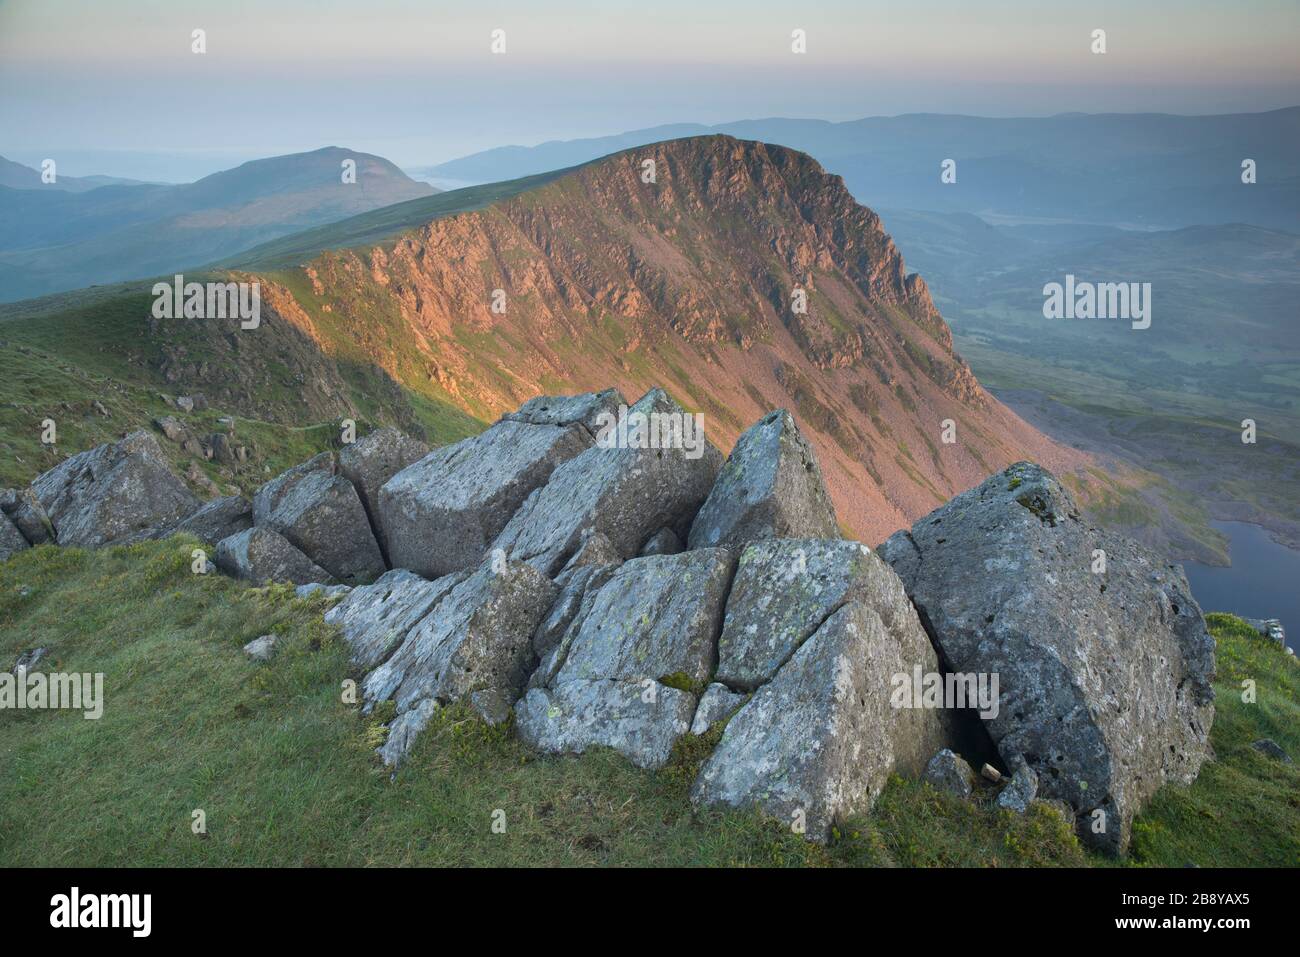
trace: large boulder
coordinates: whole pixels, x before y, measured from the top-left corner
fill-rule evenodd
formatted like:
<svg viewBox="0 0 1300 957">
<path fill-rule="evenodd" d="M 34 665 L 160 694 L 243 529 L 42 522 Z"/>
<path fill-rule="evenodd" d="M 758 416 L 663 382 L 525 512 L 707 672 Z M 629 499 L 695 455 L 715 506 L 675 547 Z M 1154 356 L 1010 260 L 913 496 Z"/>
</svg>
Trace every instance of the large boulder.
<svg viewBox="0 0 1300 957">
<path fill-rule="evenodd" d="M 326 613 L 325 622 L 339 626 L 343 637 L 351 647 L 351 661 L 365 671 L 380 666 L 402 642 L 414 626 L 424 619 L 439 601 L 467 576 L 463 573 L 431 581 L 404 569 L 395 569 L 382 576 L 372 584 L 352 589 L 343 600 Z"/>
<path fill-rule="evenodd" d="M 411 629 L 396 651 L 364 680 L 363 690 L 370 703 L 392 699 L 400 716 L 430 697 L 442 704 L 468 701 L 473 694 L 481 692 L 499 695 L 511 702 L 517 700 L 536 660 L 530 639 L 555 600 L 559 588 L 531 567 L 519 562 L 486 562 L 443 596 L 431 613 Z"/>
<path fill-rule="evenodd" d="M 559 643 L 543 661 L 547 684 L 534 681 L 525 699 L 515 709 L 521 738 L 544 752 L 580 750 L 599 743 L 620 750 L 641 767 L 657 767 L 667 760 L 673 741 L 689 731 L 696 695 L 706 687 L 714 667 L 716 640 L 735 558 L 726 549 L 707 549 L 667 556 L 633 558 L 617 568 L 594 596 L 586 600 Z"/>
<path fill-rule="evenodd" d="M 530 493 L 546 482 L 554 469 L 591 446 L 593 439 L 583 426 L 536 424 L 504 419 L 479 435 L 437 450 L 392 477 L 379 491 L 379 514 L 389 539 L 390 559 L 395 566 L 410 569 L 432 578 L 479 565 L 488 548 Z"/>
<path fill-rule="evenodd" d="M 345 446 L 338 454 L 338 472 L 353 484 L 369 517 L 379 546 L 387 559 L 389 553 L 386 536 L 379 507 L 379 492 L 381 487 L 396 474 L 426 456 L 430 450 L 426 443 L 390 427 L 385 427 L 373 431 L 360 439 Z"/>
<path fill-rule="evenodd" d="M 31 485 L 33 494 L 53 528 L 57 542 L 62 545 L 96 548 L 123 542 L 160 527 L 168 527 L 198 509 L 200 502 L 171 470 L 154 436 L 139 430 L 114 443 L 105 444 L 73 456 L 36 478 Z"/>
<path fill-rule="evenodd" d="M 361 501 L 352 483 L 334 471 L 332 456 L 324 454 L 286 472 L 259 489 L 252 502 L 256 524 L 275 530 L 331 575 L 346 583 L 368 580 L 384 573 L 386 567 Z"/>
<path fill-rule="evenodd" d="M 766 538 L 838 538 L 837 519 L 812 447 L 798 429 L 790 413 L 781 408 L 768 414 L 740 436 L 691 527 L 688 542 L 690 548 L 724 545 L 739 546 Z"/>
<path fill-rule="evenodd" d="M 232 576 L 260 585 L 276 582 L 286 582 L 298 585 L 314 582 L 328 582 L 331 576 L 282 536 L 269 527 L 257 526 L 232 535 L 217 543 L 213 561 L 219 569 Z"/>
<path fill-rule="evenodd" d="M 858 600 L 884 617 L 888 626 L 921 634 L 920 625 L 897 575 L 862 543 L 844 540 L 770 539 L 747 546 L 741 555 L 728 603 L 718 649 L 717 680 L 737 689 L 752 690 L 771 678 L 831 613 L 850 600 Z M 917 641 L 918 661 L 931 665 L 933 656 Z"/>
<path fill-rule="evenodd" d="M 602 429 L 597 444 L 554 469 L 546 484 L 529 496 L 493 544 L 512 558 L 528 562 L 551 577 L 560 571 L 589 535 L 603 533 L 623 558 L 635 557 L 648 537 L 667 526 L 681 537 L 708 494 L 723 460 L 720 452 L 696 432 L 697 443 L 690 449 L 680 442 L 664 442 L 662 436 L 681 426 L 687 414 L 660 389 L 653 389 L 627 411 L 626 428 Z"/>
<path fill-rule="evenodd" d="M 795 653 L 793 657 L 731 718 L 717 747 L 701 768 L 690 795 L 696 803 L 756 808 L 804 833 L 810 840 L 827 841 L 832 827 L 850 815 L 868 811 L 892 772 L 919 774 L 927 757 L 942 738 L 939 715 L 931 709 L 895 707 L 890 697 L 895 675 L 910 674 L 917 661 L 917 635 L 890 631 L 876 612 L 855 601 L 840 607 Z"/>
<path fill-rule="evenodd" d="M 1070 495 L 1049 472 L 1023 461 L 996 475 L 890 538 L 880 551 L 900 575 L 949 669 L 999 676 L 1000 709 L 984 723 L 1006 766 L 1014 769 L 1022 759 L 1037 776 L 1039 796 L 1066 800 L 1075 810 L 1082 840 L 1115 853 L 1126 849 L 1133 815 L 1163 782 L 1191 782 L 1209 753 L 1208 737 L 1213 717 L 1214 644 L 1181 570 L 1129 540 L 1084 524 Z"/>
</svg>

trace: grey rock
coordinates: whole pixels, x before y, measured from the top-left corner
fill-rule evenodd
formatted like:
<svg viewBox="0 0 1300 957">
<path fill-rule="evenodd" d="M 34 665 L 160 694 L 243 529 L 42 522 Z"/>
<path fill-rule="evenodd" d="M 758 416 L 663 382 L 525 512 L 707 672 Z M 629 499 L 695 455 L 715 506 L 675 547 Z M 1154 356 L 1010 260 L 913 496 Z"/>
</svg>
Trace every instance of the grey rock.
<svg viewBox="0 0 1300 957">
<path fill-rule="evenodd" d="M 32 491 L 53 527 L 59 545 L 96 548 L 119 543 L 155 528 L 169 526 L 195 511 L 201 503 L 171 470 L 154 436 L 139 430 L 114 443 L 102 445 L 70 457 L 32 482 Z"/>
<path fill-rule="evenodd" d="M 384 764 L 390 767 L 397 767 L 405 760 L 419 735 L 427 725 L 439 707 L 438 702 L 432 699 L 425 699 L 410 710 L 396 717 L 390 722 L 384 744 L 376 749 Z"/>
<path fill-rule="evenodd" d="M 7 516 L 0 514 L 0 562 L 6 561 L 16 554 L 31 547 L 30 544 L 17 527 Z"/>
<path fill-rule="evenodd" d="M 1288 753 L 1276 742 L 1271 739 L 1265 738 L 1252 742 L 1252 748 L 1269 758 L 1287 763 L 1292 763 L 1292 759 Z"/>
<path fill-rule="evenodd" d="M 333 472 L 332 461 L 318 457 L 310 462 L 290 470 L 263 486 L 255 495 L 253 506 L 256 524 L 276 530 L 318 565 L 345 583 L 365 581 L 383 573 L 386 567 L 359 496 L 351 482 Z"/>
<path fill-rule="evenodd" d="M 669 761 L 675 741 L 688 731 L 695 706 L 695 695 L 652 681 L 597 680 L 572 680 L 551 688 L 532 688 L 515 706 L 516 731 L 523 742 L 544 753 L 582 753 L 597 746 L 615 749 L 641 768 L 660 768 Z"/>
<path fill-rule="evenodd" d="M 518 411 L 504 415 L 502 420 L 521 422 L 536 425 L 549 425 L 558 426 L 581 425 L 593 436 L 598 432 L 603 421 L 602 416 L 616 416 L 620 405 L 626 404 L 617 389 L 608 389 L 598 393 L 587 393 L 571 396 L 541 396 L 528 401 Z"/>
<path fill-rule="evenodd" d="M 592 567 L 605 567 L 621 565 L 624 558 L 613 545 L 607 536 L 598 531 L 585 537 L 576 552 L 556 578 L 558 584 L 564 585 L 581 570 Z"/>
<path fill-rule="evenodd" d="M 498 689 L 477 690 L 470 693 L 468 700 L 469 707 L 480 719 L 490 726 L 497 726 L 506 723 L 512 715 L 512 701 L 509 694 Z"/>
<path fill-rule="evenodd" d="M 396 569 L 382 576 L 372 584 L 352 589 L 345 599 L 326 613 L 324 621 L 339 627 L 351 650 L 351 661 L 365 670 L 376 668 L 396 649 L 409 633 L 453 587 L 466 577 L 463 573 L 431 582 L 409 571 Z"/>
<path fill-rule="evenodd" d="M 354 485 L 372 525 L 376 537 L 385 557 L 390 557 L 379 505 L 379 492 L 381 487 L 395 475 L 428 455 L 430 450 L 425 442 L 406 435 L 394 428 L 386 427 L 375 430 L 343 448 L 338 455 L 338 471 Z"/>
<path fill-rule="evenodd" d="M 604 566 L 588 565 L 575 570 L 561 583 L 561 594 L 533 637 L 533 643 L 539 662 L 529 681 L 529 687 L 546 687 L 552 683 L 567 658 L 568 652 L 581 629 L 581 624 L 589 615 L 601 588 L 606 584 L 618 566 L 608 565 Z"/>
<path fill-rule="evenodd" d="M 850 600 L 858 600 L 882 616 L 888 627 L 912 631 L 926 668 L 937 661 L 921 647 L 922 629 L 902 583 L 890 567 L 862 543 L 842 540 L 769 539 L 747 546 L 741 555 L 718 647 L 717 680 L 735 688 L 751 690 L 771 678 L 801 645 L 836 610 Z"/>
<path fill-rule="evenodd" d="M 193 436 L 190 430 L 175 417 L 169 415 L 154 419 L 153 423 L 168 440 L 180 444 Z"/>
<path fill-rule="evenodd" d="M 276 582 L 287 582 L 297 585 L 313 582 L 327 582 L 331 577 L 326 570 L 318 566 L 280 534 L 267 527 L 253 527 L 222 540 L 217 544 L 213 563 L 226 574 L 260 585 Z"/>
<path fill-rule="evenodd" d="M 702 689 L 714 670 L 715 644 L 735 560 L 729 550 L 719 548 L 632 559 L 620 566 L 596 595 L 585 618 L 574 626 L 577 630 L 555 684 L 573 680 L 619 679 L 623 680 L 662 679 L 674 676 Z"/>
<path fill-rule="evenodd" d="M 20 653 L 11 672 L 16 674 L 21 670 L 27 672 L 34 670 L 49 653 L 49 649 L 45 647 L 38 647 Z"/>
<path fill-rule="evenodd" d="M 825 842 L 833 826 L 848 816 L 869 810 L 892 771 L 918 773 L 925 760 L 942 738 L 939 720 L 934 710 L 894 708 L 891 703 L 891 675 L 910 673 L 915 660 L 874 611 L 852 601 L 836 611 L 778 672 L 731 718 L 717 747 L 702 767 L 690 794 L 695 803 L 757 808 L 787 824 L 803 819 L 807 839 Z"/>
<path fill-rule="evenodd" d="M 408 568 L 431 578 L 477 566 L 494 540 L 530 493 L 547 481 L 555 468 L 591 446 L 593 438 L 580 426 L 535 425 L 504 419 L 479 435 L 435 451 L 392 477 L 379 491 L 379 510 L 389 541 L 390 558 L 394 566 Z"/>
<path fill-rule="evenodd" d="M 640 556 L 661 555 L 671 555 L 679 553 L 684 549 L 683 543 L 671 528 L 662 528 L 645 542 L 640 551 Z"/>
<path fill-rule="evenodd" d="M 176 406 L 186 412 L 192 412 L 195 408 L 195 404 L 193 398 L 189 396 L 180 396 L 176 398 Z"/>
<path fill-rule="evenodd" d="M 209 501 L 193 513 L 180 521 L 175 527 L 175 531 L 192 534 L 204 541 L 214 543 L 252 527 L 253 521 L 251 502 L 241 496 L 235 495 Z"/>
<path fill-rule="evenodd" d="M 1067 800 L 1083 820 L 1100 807 L 1109 823 L 1101 835 L 1082 827 L 1079 838 L 1103 850 L 1120 853 L 1127 847 L 1132 816 L 1164 781 L 1191 782 L 1209 753 L 1208 736 L 1213 717 L 1214 644 L 1182 572 L 1127 539 L 1083 524 L 1067 491 L 1048 472 L 1030 463 L 1017 463 L 890 538 L 880 552 L 898 571 L 951 671 L 999 675 L 1000 711 L 984 723 L 1008 768 L 1023 756 L 1038 776 L 1042 796 Z M 1105 550 L 1106 573 L 1093 574 L 1094 549 Z"/>
<path fill-rule="evenodd" d="M 976 776 L 975 772 L 965 760 L 948 748 L 944 748 L 937 752 L 927 765 L 924 774 L 924 779 L 937 789 L 954 795 L 966 800 L 971 796 Z"/>
<path fill-rule="evenodd" d="M 262 662 L 269 661 L 274 655 L 278 641 L 275 635 L 268 634 L 261 636 L 246 644 L 243 648 L 244 653 L 253 661 Z"/>
<path fill-rule="evenodd" d="M 1018 761 L 1010 780 L 997 797 L 996 803 L 998 807 L 1023 815 L 1038 793 L 1038 776 L 1023 758 Z"/>
<path fill-rule="evenodd" d="M 1254 619 L 1248 618 L 1244 620 L 1262 636 L 1285 646 L 1286 640 L 1285 630 L 1280 619 L 1275 618 L 1263 619 Z"/>
<path fill-rule="evenodd" d="M 745 694 L 732 691 L 723 684 L 713 683 L 708 686 L 700 697 L 690 729 L 691 734 L 698 736 L 705 734 L 721 721 L 727 719 L 747 699 Z"/>
<path fill-rule="evenodd" d="M 837 538 L 839 533 L 835 512 L 814 453 L 787 410 L 772 411 L 739 437 L 689 532 L 689 548 L 723 545 L 740 546 L 767 538 Z"/>
<path fill-rule="evenodd" d="M 22 490 L 11 489 L 0 490 L 0 512 L 10 519 L 26 540 L 32 545 L 37 545 L 54 540 L 54 530 L 51 521 L 30 487 Z"/>
<path fill-rule="evenodd" d="M 547 483 L 528 497 L 493 544 L 512 558 L 528 562 L 549 576 L 555 575 L 578 549 L 589 529 L 606 535 L 621 557 L 635 556 L 648 536 L 665 526 L 682 535 L 705 498 L 722 463 L 721 452 L 705 441 L 697 458 L 683 448 L 618 447 L 616 442 L 595 445 L 554 469 Z M 629 410 L 629 421 L 647 425 L 630 430 L 628 446 L 649 444 L 648 415 L 681 416 L 687 414 L 660 389 L 653 389 Z"/>
<path fill-rule="evenodd" d="M 224 433 L 218 432 L 208 435 L 205 444 L 211 451 L 211 458 L 218 463 L 225 465 L 235 465 L 239 460 L 235 447 L 228 435 Z"/>
<path fill-rule="evenodd" d="M 438 603 L 436 610 L 411 629 L 398 649 L 365 679 L 363 687 L 367 699 L 373 702 L 394 699 L 399 715 L 427 697 L 443 703 L 466 701 L 474 691 L 499 691 L 513 702 L 521 693 L 533 665 L 532 636 L 557 596 L 558 587 L 529 566 L 510 561 L 497 571 L 489 561 L 451 589 Z"/>
</svg>

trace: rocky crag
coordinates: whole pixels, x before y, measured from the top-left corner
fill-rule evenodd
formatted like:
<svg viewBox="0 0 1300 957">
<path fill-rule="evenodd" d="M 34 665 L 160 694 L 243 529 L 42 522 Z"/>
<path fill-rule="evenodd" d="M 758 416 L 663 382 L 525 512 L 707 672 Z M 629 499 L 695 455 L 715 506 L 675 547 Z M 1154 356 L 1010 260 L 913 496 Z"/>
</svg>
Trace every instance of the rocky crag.
<svg viewBox="0 0 1300 957">
<path fill-rule="evenodd" d="M 640 767 L 661 768 L 688 734 L 714 742 L 690 793 L 694 803 L 758 809 L 821 842 L 844 817 L 869 810 L 891 773 L 918 776 L 967 796 L 971 792 L 970 741 L 982 742 L 1006 780 L 997 802 L 1012 812 L 1049 799 L 1073 817 L 1082 840 L 1114 854 L 1125 850 L 1133 815 L 1163 782 L 1192 780 L 1206 758 L 1213 714 L 1213 643 L 1182 575 L 1135 544 L 1082 523 L 1067 492 L 1041 467 L 1019 462 L 889 539 L 879 552 L 840 537 L 817 457 L 788 412 L 771 412 L 743 433 L 726 459 L 714 446 L 657 441 L 684 412 L 655 388 L 628 408 L 618 391 L 533 399 L 474 438 L 432 450 L 392 429 L 380 429 L 335 453 L 323 453 L 264 484 L 250 501 L 235 497 L 199 504 L 169 470 L 153 437 L 144 432 L 72 457 L 22 490 L 0 492 L 0 557 L 45 542 L 98 548 L 185 531 L 213 543 L 216 567 L 255 584 L 288 581 L 313 591 L 330 582 L 335 603 L 326 614 L 350 646 L 368 712 L 382 703 L 393 712 L 379 756 L 399 766 L 436 709 L 458 703 L 492 724 L 510 722 L 523 742 L 550 755 L 612 747 Z M 953 676 L 996 680 L 993 699 L 963 702 L 911 693 L 932 681 L 954 688 Z M 622 408 L 630 427 L 620 434 L 602 426 Z"/>
</svg>

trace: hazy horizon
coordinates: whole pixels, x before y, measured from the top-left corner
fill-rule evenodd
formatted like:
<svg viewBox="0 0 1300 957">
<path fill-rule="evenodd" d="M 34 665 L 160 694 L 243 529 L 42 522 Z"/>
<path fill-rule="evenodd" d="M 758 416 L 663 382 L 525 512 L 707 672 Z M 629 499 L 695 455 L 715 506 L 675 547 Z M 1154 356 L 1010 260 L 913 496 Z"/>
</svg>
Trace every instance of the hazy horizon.
<svg viewBox="0 0 1300 957">
<path fill-rule="evenodd" d="M 411 0 L 381 0 L 361 7 L 332 0 L 251 5 L 200 0 L 131 0 L 109 7 L 84 0 L 0 0 L 0 154 L 28 164 L 56 155 L 65 174 L 185 181 L 252 159 L 337 145 L 386 157 L 405 169 L 432 165 L 487 148 L 607 135 L 673 123 L 716 124 L 746 119 L 780 117 L 840 121 L 914 113 L 943 113 L 997 117 L 1046 116 L 1069 112 L 1211 114 L 1265 111 L 1300 104 L 1300 70 L 1289 44 L 1300 24 L 1300 4 L 1265 0 L 1246 13 L 1207 3 L 1093 4 L 1085 13 L 1005 1 L 975 9 L 947 0 L 909 6 L 829 2 L 789 8 L 773 3 L 720 2 L 707 8 L 672 0 L 648 8 L 568 0 L 542 14 L 515 0 L 482 14 Z M 791 53 L 791 30 L 806 30 L 807 53 Z M 492 30 L 506 30 L 506 54 L 490 53 Z M 1091 32 L 1106 30 L 1107 54 L 1090 52 Z M 206 30 L 206 53 L 191 53 L 191 32 Z M 1265 17 L 1272 26 L 1263 41 L 1256 23 Z"/>
</svg>

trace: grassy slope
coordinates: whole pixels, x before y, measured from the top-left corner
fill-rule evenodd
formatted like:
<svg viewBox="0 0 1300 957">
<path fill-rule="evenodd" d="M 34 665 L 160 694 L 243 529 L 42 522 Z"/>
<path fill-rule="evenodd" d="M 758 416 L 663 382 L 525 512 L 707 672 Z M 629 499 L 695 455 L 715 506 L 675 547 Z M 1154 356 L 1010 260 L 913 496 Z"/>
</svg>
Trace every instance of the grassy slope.
<svg viewBox="0 0 1300 957">
<path fill-rule="evenodd" d="M 18 304 L 0 305 L 0 487 L 24 485 L 68 456 L 141 428 L 156 432 L 151 420 L 168 414 L 181 420 L 200 436 L 224 430 L 217 420 L 226 415 L 236 419 L 237 442 L 256 445 L 259 455 L 254 465 L 233 479 L 247 493 L 267 478 L 337 443 L 337 421 L 281 421 L 253 417 L 215 405 L 204 411 L 186 414 L 167 404 L 159 393 L 178 394 L 178 387 L 165 381 L 157 371 L 157 345 L 145 335 L 151 300 L 148 282 L 93 288 Z M 403 396 L 435 445 L 480 432 L 484 424 L 437 397 L 406 390 Z M 358 420 L 362 434 L 390 415 L 370 398 L 381 392 L 366 378 L 372 367 L 356 360 L 342 367 L 363 417 Z M 221 486 L 231 481 L 212 464 L 186 455 L 173 443 L 159 440 L 179 474 L 192 461 Z M 59 442 L 53 449 L 40 443 L 43 419 L 56 420 Z M 107 418 L 94 409 L 96 400 L 110 413 Z"/>
<path fill-rule="evenodd" d="M 99 722 L 66 712 L 0 712 L 0 865 L 554 864 L 955 865 L 1106 864 L 1080 850 L 1062 819 L 1044 805 L 1022 819 L 990 807 L 989 795 L 966 805 L 917 783 L 894 780 L 869 816 L 853 822 L 830 848 L 818 848 L 748 813 L 692 812 L 686 793 L 704 746 L 680 749 L 674 763 L 661 772 L 641 772 L 613 753 L 538 759 L 512 738 L 451 709 L 421 737 L 406 768 L 392 780 L 371 753 L 384 730 L 341 701 L 340 687 L 350 673 L 342 643 L 321 620 L 322 600 L 299 601 L 288 588 L 254 589 L 217 575 L 195 576 L 189 570 L 190 539 L 173 539 L 90 554 L 76 549 L 36 548 L 0 566 L 0 666 L 36 644 L 52 647 L 49 670 L 105 672 L 106 705 Z M 1166 788 L 1135 828 L 1134 862 L 1150 864 L 1289 864 L 1300 862 L 1300 769 L 1266 762 L 1248 744 L 1264 734 L 1300 754 L 1300 668 L 1225 617 L 1215 620 L 1222 674 L 1214 742 L 1218 758 L 1191 788 Z M 270 665 L 252 666 L 239 648 L 266 631 L 282 635 L 282 651 Z M 1258 705 L 1244 705 L 1235 692 L 1243 675 L 1258 680 Z M 207 837 L 191 834 L 191 811 L 206 811 Z M 495 809 L 506 812 L 506 833 L 492 833 Z"/>
</svg>

